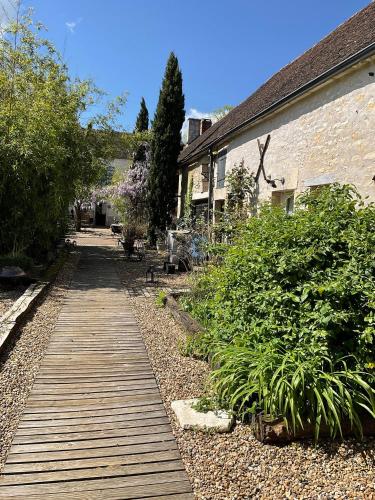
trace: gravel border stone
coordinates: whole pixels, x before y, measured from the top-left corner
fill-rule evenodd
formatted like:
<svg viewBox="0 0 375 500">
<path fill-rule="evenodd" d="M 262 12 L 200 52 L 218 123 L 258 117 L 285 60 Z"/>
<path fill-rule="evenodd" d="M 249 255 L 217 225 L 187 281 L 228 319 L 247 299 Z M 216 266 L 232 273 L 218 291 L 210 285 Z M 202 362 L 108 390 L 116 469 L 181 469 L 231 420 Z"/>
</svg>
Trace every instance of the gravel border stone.
<svg viewBox="0 0 375 500">
<path fill-rule="evenodd" d="M 232 417 L 224 410 L 209 411 L 205 412 L 198 411 L 193 407 L 199 402 L 199 398 L 192 398 L 194 399 L 182 400 L 176 400 L 171 403 L 171 407 L 175 414 L 179 425 L 184 430 L 199 430 L 205 432 L 217 432 L 221 433 L 230 431 L 234 422 L 234 418 Z"/>
<path fill-rule="evenodd" d="M 32 307 L 34 303 L 48 285 L 47 281 L 39 283 L 32 283 L 21 296 L 14 303 L 11 307 L 0 319 L 0 352 L 1 352 L 5 343 L 9 340 L 10 336 L 18 327 L 18 326 L 24 317 Z"/>
<path fill-rule="evenodd" d="M 17 287 L 9 289 L 2 287 L 0 289 L 0 316 L 3 316 L 22 295 L 27 287 L 24 285 L 18 285 Z"/>
</svg>

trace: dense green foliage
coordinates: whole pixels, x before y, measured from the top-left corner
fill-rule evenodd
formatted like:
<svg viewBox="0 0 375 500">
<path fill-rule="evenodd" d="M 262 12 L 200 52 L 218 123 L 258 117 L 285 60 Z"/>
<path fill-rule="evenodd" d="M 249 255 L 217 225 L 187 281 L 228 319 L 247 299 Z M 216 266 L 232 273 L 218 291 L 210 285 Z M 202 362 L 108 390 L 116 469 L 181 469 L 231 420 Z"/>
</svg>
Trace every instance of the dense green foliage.
<svg viewBox="0 0 375 500">
<path fill-rule="evenodd" d="M 149 115 L 147 107 L 145 101 L 144 97 L 142 97 L 140 106 L 140 110 L 137 116 L 135 127 L 135 132 L 143 132 L 148 130 L 149 124 Z"/>
<path fill-rule="evenodd" d="M 144 133 L 148 131 L 149 123 L 149 115 L 148 110 L 146 106 L 145 100 L 142 96 L 140 110 L 137 117 L 136 122 L 134 133 Z M 142 162 L 146 161 L 147 150 L 149 145 L 143 141 L 139 145 L 136 150 L 134 154 L 134 163 L 138 162 Z"/>
<path fill-rule="evenodd" d="M 80 122 L 81 116 L 93 102 L 96 92 L 90 82 L 70 81 L 66 68 L 51 43 L 41 37 L 42 26 L 32 24 L 32 18 L 27 17 L 6 27 L 0 41 L 0 208 L 2 219 L 0 227 L 0 254 L 20 255 L 25 252 L 39 259 L 64 232 L 68 213 L 68 204 L 77 198 L 102 176 L 108 154 L 106 134 L 96 134 L 91 126 L 84 128 Z M 107 118 L 98 116 L 97 126 L 107 132 Z"/>
<path fill-rule="evenodd" d="M 182 77 L 177 58 L 172 52 L 168 60 L 153 123 L 153 135 L 151 143 L 151 166 L 149 175 L 148 194 L 148 201 L 150 224 L 150 239 L 155 243 L 157 230 L 164 231 L 171 220 L 171 215 L 176 206 L 177 183 L 178 179 L 177 170 L 177 161 L 181 146 L 181 130 L 185 115 L 184 106 L 184 96 L 182 90 Z"/>
<path fill-rule="evenodd" d="M 275 415 L 283 415 L 291 425 L 299 426 L 304 420 L 318 425 L 327 423 L 333 435 L 340 430 L 340 422 L 347 417 L 360 430 L 359 415 L 363 412 L 374 412 L 374 377 L 372 369 L 375 356 L 374 336 L 375 332 L 375 205 L 365 206 L 356 192 L 349 186 L 331 186 L 318 195 L 306 194 L 301 196 L 295 214 L 291 216 L 280 209 L 267 206 L 262 208 L 258 217 L 252 217 L 245 222 L 231 245 L 227 247 L 221 264 L 211 267 L 197 282 L 193 296 L 187 306 L 206 328 L 205 333 L 190 346 L 197 354 L 213 356 L 219 368 L 213 373 L 214 384 L 220 396 L 242 415 L 260 409 Z"/>
</svg>

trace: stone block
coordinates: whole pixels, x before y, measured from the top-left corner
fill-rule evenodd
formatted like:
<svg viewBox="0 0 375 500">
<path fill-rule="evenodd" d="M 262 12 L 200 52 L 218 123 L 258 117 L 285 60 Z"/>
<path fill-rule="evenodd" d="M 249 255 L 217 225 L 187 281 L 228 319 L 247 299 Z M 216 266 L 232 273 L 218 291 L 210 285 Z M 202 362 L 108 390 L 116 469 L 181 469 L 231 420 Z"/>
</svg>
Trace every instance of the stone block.
<svg viewBox="0 0 375 500">
<path fill-rule="evenodd" d="M 198 402 L 198 399 L 190 399 L 186 400 L 179 400 L 172 402 L 171 406 L 177 418 L 179 424 L 182 429 L 187 430 L 191 429 L 200 430 L 207 432 L 211 431 L 221 433 L 229 432 L 233 426 L 234 420 L 226 411 L 222 410 L 204 412 L 199 412 L 192 407 L 192 405 Z"/>
</svg>

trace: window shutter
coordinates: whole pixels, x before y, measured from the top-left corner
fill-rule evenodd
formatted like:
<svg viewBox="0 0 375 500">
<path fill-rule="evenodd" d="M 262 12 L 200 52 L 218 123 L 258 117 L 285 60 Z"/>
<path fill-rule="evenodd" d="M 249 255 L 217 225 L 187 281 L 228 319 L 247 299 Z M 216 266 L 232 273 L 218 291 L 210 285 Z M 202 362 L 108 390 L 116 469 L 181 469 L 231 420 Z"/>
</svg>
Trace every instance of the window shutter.
<svg viewBox="0 0 375 500">
<path fill-rule="evenodd" d="M 226 156 L 227 151 L 223 150 L 218 154 L 217 161 L 217 178 L 216 187 L 219 188 L 223 188 L 225 184 Z"/>
</svg>

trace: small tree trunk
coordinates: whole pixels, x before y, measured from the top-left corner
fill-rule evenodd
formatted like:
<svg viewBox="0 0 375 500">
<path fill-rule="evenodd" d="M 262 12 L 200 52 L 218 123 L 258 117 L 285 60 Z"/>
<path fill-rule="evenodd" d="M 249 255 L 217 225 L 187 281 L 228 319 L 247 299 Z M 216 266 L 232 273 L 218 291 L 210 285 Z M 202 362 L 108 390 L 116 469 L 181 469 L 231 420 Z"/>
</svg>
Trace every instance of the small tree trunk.
<svg viewBox="0 0 375 500">
<path fill-rule="evenodd" d="M 150 225 L 148 229 L 148 236 L 149 244 L 152 248 L 156 248 L 156 243 L 157 239 L 156 235 L 156 231 L 154 227 Z"/>
<path fill-rule="evenodd" d="M 81 206 L 80 204 L 76 204 L 74 208 L 75 208 L 75 228 L 78 233 L 81 229 L 82 223 L 82 215 Z"/>
</svg>

